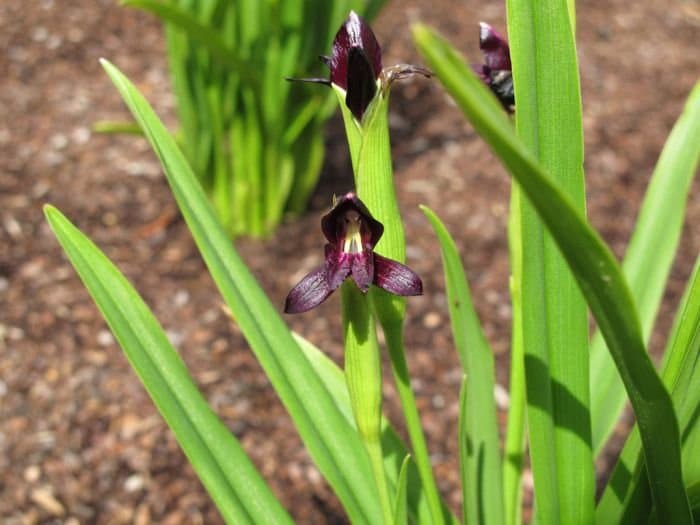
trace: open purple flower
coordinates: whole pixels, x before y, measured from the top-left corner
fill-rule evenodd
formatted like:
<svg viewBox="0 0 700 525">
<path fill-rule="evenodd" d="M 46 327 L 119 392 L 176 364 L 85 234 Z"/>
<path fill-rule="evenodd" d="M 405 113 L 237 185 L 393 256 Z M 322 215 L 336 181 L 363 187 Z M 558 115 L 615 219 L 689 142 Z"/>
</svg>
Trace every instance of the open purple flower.
<svg viewBox="0 0 700 525">
<path fill-rule="evenodd" d="M 320 83 L 342 90 L 345 94 L 345 103 L 357 120 L 361 121 L 365 112 L 378 93 L 387 89 L 394 80 L 417 74 L 428 77 L 432 74 L 426 69 L 419 66 L 400 64 L 386 68 L 382 68 L 381 48 L 370 26 L 352 10 L 334 38 L 331 56 L 321 56 L 322 61 L 330 68 L 330 79 L 317 78 L 299 79 L 288 79 Z"/>
<path fill-rule="evenodd" d="M 510 55 L 507 41 L 488 24 L 480 22 L 480 48 L 484 55 L 485 64 L 476 64 L 472 66 L 476 73 L 493 92 L 506 110 L 513 112 L 515 103 Z"/>
<path fill-rule="evenodd" d="M 323 232 L 328 242 L 325 246 L 325 264 L 307 275 L 291 290 L 286 299 L 284 311 L 288 313 L 300 313 L 312 309 L 321 303 L 348 278 L 351 278 L 363 293 L 367 293 L 371 283 L 395 295 L 410 296 L 422 294 L 422 283 L 419 277 L 405 265 L 374 253 L 373 249 L 383 234 L 383 225 L 373 217 L 359 198 L 353 193 L 348 193 L 336 201 L 332 210 L 322 218 L 321 224 Z"/>
</svg>

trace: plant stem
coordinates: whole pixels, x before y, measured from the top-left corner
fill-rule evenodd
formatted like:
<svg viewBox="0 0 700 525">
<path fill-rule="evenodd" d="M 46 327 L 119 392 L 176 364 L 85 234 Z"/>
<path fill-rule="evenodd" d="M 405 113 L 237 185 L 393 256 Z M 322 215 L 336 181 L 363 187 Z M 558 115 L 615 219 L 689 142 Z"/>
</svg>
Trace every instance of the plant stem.
<svg viewBox="0 0 700 525">
<path fill-rule="evenodd" d="M 510 401 L 508 410 L 507 427 L 504 449 L 503 474 L 504 497 L 506 525 L 520 525 L 522 521 L 521 505 L 522 499 L 522 478 L 525 450 L 525 385 L 524 352 L 522 326 L 523 313 L 522 292 L 522 259 L 521 190 L 517 184 L 513 183 L 511 191 L 511 207 L 508 230 L 508 235 L 511 264 L 510 290 L 513 312 L 513 323 L 511 345 L 511 358 L 509 388 L 510 392 Z"/>
<path fill-rule="evenodd" d="M 371 440 L 363 438 L 363 442 L 370 458 L 370 462 L 378 491 L 380 503 L 383 511 L 384 519 L 386 525 L 390 525 L 394 523 L 393 508 L 386 478 L 383 462 L 383 453 L 380 439 Z"/>
<path fill-rule="evenodd" d="M 385 525 L 391 525 L 394 521 L 391 501 L 384 469 L 381 437 L 382 381 L 380 352 L 376 334 L 375 322 L 370 310 L 369 299 L 351 282 L 347 281 L 341 287 L 342 313 L 345 353 L 345 375 L 352 409 L 358 433 L 368 454 L 384 518 Z"/>
<path fill-rule="evenodd" d="M 392 369 L 413 451 L 415 460 L 431 513 L 433 525 L 443 525 L 445 521 L 443 514 L 440 497 L 432 470 L 428 451 L 421 425 L 415 397 L 411 388 L 407 364 L 405 359 L 402 329 L 402 322 L 383 325 L 384 334 L 391 361 Z"/>
</svg>

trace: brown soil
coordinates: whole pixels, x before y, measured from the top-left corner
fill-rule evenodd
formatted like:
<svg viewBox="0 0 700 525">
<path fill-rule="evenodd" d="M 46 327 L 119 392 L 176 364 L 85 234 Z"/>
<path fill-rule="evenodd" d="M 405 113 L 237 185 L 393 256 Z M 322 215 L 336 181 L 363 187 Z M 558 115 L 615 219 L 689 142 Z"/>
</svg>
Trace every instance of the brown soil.
<svg viewBox="0 0 700 525">
<path fill-rule="evenodd" d="M 114 1 L 5 0 L 0 5 L 0 420 L 0 521 L 9 524 L 222 523 L 217 513 L 60 250 L 42 217 L 41 206 L 48 201 L 59 207 L 104 249 L 136 286 L 162 322 L 210 402 L 244 446 L 298 523 L 346 523 L 341 508 L 309 459 L 271 387 L 237 329 L 221 310 L 221 302 L 174 204 L 153 154 L 142 138 L 92 135 L 91 124 L 98 119 L 127 119 L 127 112 L 96 59 L 106 56 L 132 78 L 174 129 L 175 121 L 159 24 L 147 15 L 118 7 Z M 450 335 L 436 241 L 416 204 L 425 203 L 438 211 L 458 240 L 480 315 L 497 357 L 499 385 L 507 385 L 510 310 L 507 289 L 508 268 L 505 235 L 509 181 L 493 157 L 435 82 L 419 80 L 394 86 L 391 116 L 397 185 L 408 236 L 408 261 L 424 278 L 426 296 L 410 300 L 407 334 L 410 366 L 441 491 L 456 511 L 460 500 L 456 462 L 457 398 L 460 374 Z M 590 218 L 619 256 L 623 253 L 642 196 L 662 144 L 700 70 L 700 11 L 695 0 L 629 2 L 580 0 L 578 20 L 579 51 L 583 86 Z M 284 225 L 274 237 L 264 242 L 241 240 L 237 247 L 275 303 L 280 305 L 291 284 L 322 259 L 319 217 L 334 191 L 347 191 L 349 167 L 341 127 L 336 120 L 329 126 L 327 164 L 309 215 Z M 410 21 L 421 20 L 437 27 L 473 61 L 478 60 L 477 22 L 483 19 L 504 30 L 503 1 L 391 1 L 374 27 L 385 48 L 385 63 L 418 62 L 408 29 Z M 659 351 L 685 281 L 700 247 L 700 203 L 697 184 L 690 202 L 684 234 L 652 346 Z M 290 325 L 323 348 L 337 361 L 342 359 L 337 296 L 310 314 L 287 318 Z M 398 426 L 401 420 L 392 383 L 386 382 L 389 415 Z"/>
</svg>

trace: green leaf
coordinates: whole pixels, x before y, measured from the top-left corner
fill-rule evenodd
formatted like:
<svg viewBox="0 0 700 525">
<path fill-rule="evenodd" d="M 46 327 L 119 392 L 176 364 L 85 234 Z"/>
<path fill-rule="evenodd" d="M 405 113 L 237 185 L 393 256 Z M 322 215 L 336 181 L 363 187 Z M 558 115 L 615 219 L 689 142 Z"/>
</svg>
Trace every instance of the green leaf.
<svg viewBox="0 0 700 525">
<path fill-rule="evenodd" d="M 214 29 L 200 22 L 188 11 L 170 3 L 166 3 L 156 0 L 121 0 L 122 5 L 139 9 L 150 12 L 155 15 L 163 21 L 174 25 L 186 32 L 189 37 L 203 45 L 214 57 L 225 65 L 234 69 L 241 75 L 253 81 L 257 76 L 250 66 L 239 57 L 236 49 L 230 47 Z"/>
<path fill-rule="evenodd" d="M 675 256 L 683 224 L 685 206 L 700 157 L 700 83 L 696 83 L 686 103 L 683 112 L 670 133 L 657 164 L 647 190 L 632 237 L 623 262 L 623 269 L 639 312 L 645 342 L 649 339 L 668 275 Z M 602 335 L 597 333 L 591 346 L 591 386 L 591 405 L 594 450 L 599 453 L 616 425 L 625 402 L 624 388 L 607 349 Z"/>
<path fill-rule="evenodd" d="M 522 521 L 522 478 L 526 448 L 525 419 L 526 407 L 524 353 L 522 333 L 523 304 L 522 299 L 522 249 L 521 210 L 523 195 L 518 185 L 513 183 L 511 189 L 511 203 L 508 226 L 508 239 L 511 267 L 511 274 L 509 285 L 512 307 L 511 359 L 509 383 L 509 402 L 503 460 L 503 483 L 505 523 L 509 525 L 520 525 Z"/>
<path fill-rule="evenodd" d="M 386 480 L 380 436 L 381 432 L 382 404 L 382 381 L 380 348 L 378 343 L 374 318 L 372 314 L 369 297 L 352 282 L 348 280 L 341 285 L 342 307 L 342 319 L 344 346 L 344 368 L 347 387 L 357 430 L 367 451 L 372 467 L 377 495 L 384 513 L 384 524 L 389 525 L 393 519 L 393 508 Z"/>
<path fill-rule="evenodd" d="M 688 488 L 688 493 L 691 504 L 694 519 L 696 522 L 700 522 L 700 481 Z"/>
<path fill-rule="evenodd" d="M 343 89 L 334 87 L 339 102 L 344 120 L 358 195 L 364 202 L 375 218 L 384 225 L 384 234 L 376 246 L 377 253 L 400 262 L 405 262 L 405 237 L 394 185 L 388 118 L 389 91 L 380 89 L 359 123 L 345 105 Z M 404 297 L 392 295 L 377 287 L 372 287 L 369 293 L 376 317 L 382 327 L 403 412 L 412 446 L 413 457 L 426 489 L 432 511 L 434 525 L 441 525 L 445 520 L 440 504 L 440 499 L 414 395 L 411 388 L 403 338 L 403 323 L 405 316 L 406 301 Z"/>
<path fill-rule="evenodd" d="M 662 378 L 672 397 L 677 412 L 682 435 L 684 478 L 686 486 L 700 480 L 700 456 L 694 448 L 691 435 L 697 426 L 697 418 L 700 411 L 700 391 L 697 387 L 700 376 L 698 361 L 700 357 L 700 258 L 698 258 L 694 270 L 679 308 L 664 357 L 662 368 Z M 639 433 L 636 426 L 629 436 L 603 494 L 597 510 L 597 523 L 638 523 L 650 514 L 652 505 L 647 483 Z"/>
<path fill-rule="evenodd" d="M 212 411 L 190 377 L 182 361 L 151 312 L 127 280 L 99 249 L 55 208 L 46 205 L 45 210 L 46 217 L 54 233 L 106 320 L 129 361 L 184 451 L 227 523 L 274 524 L 292 522 L 253 465 L 236 439 Z"/>
<path fill-rule="evenodd" d="M 333 398 L 338 408 L 350 424 L 354 425 L 349 396 L 343 372 L 320 350 L 307 340 L 294 332 L 294 337 L 307 358 Z M 408 455 L 408 451 L 404 443 L 386 419 L 382 417 L 382 448 L 384 452 L 385 469 L 391 488 L 398 487 L 398 474 L 402 466 L 401 460 Z M 409 516 L 414 523 L 423 524 L 431 522 L 431 513 L 426 494 L 414 463 L 410 461 L 407 467 L 407 504 Z M 443 515 L 449 525 L 455 525 L 459 522 L 450 512 L 448 508 L 442 503 Z"/>
<path fill-rule="evenodd" d="M 512 176 L 516 179 L 545 224 L 571 268 L 608 345 L 629 396 L 639 424 L 652 492 L 657 509 L 673 523 L 690 523 L 691 517 L 682 481 L 680 454 L 680 435 L 671 400 L 646 351 L 634 303 L 618 263 L 598 234 L 591 228 L 572 203 L 552 181 L 525 145 L 520 142 L 497 101 L 449 44 L 425 27 L 417 24 L 413 30 L 416 43 L 427 64 L 436 74 L 475 128 L 491 147 Z"/>
<path fill-rule="evenodd" d="M 433 211 L 424 206 L 419 206 L 432 226 L 439 241 L 442 258 L 453 337 L 466 377 L 464 385 L 460 414 L 460 431 L 461 473 L 463 488 L 463 522 L 478 524 L 500 524 L 504 522 L 501 461 L 499 446 L 497 414 L 494 397 L 495 379 L 493 354 L 486 339 L 472 301 L 465 273 L 454 241 L 444 225 Z"/>
<path fill-rule="evenodd" d="M 522 313 L 522 322 L 531 460 L 534 482 L 538 489 L 535 496 L 538 517 L 545 523 L 589 523 L 593 521 L 595 481 L 591 444 L 589 401 L 589 369 L 588 316 L 585 302 L 568 267 L 557 246 L 530 203 L 526 200 L 521 203 L 522 265 L 522 304 L 527 306 Z M 583 137 L 580 92 L 575 42 L 567 3 L 560 0 L 508 0 L 507 5 L 511 56 L 514 86 L 517 96 L 515 118 L 517 135 L 535 156 L 546 173 L 555 178 L 559 187 L 569 198 L 581 215 L 585 215 L 585 197 L 583 167 Z"/>
<path fill-rule="evenodd" d="M 355 432 L 339 411 L 332 398 L 299 348 L 285 324 L 233 247 L 226 233 L 217 221 L 207 199 L 182 154 L 147 102 L 126 77 L 107 61 L 103 61 L 103 66 L 144 131 L 161 162 L 176 200 L 214 280 L 231 312 L 291 416 L 311 456 L 338 496 L 352 521 L 358 523 L 378 523 L 381 513 L 369 480 L 372 476 L 367 456 Z"/>
<path fill-rule="evenodd" d="M 402 463 L 397 482 L 394 516 L 394 525 L 408 525 L 407 506 L 407 490 L 408 468 L 411 458 L 410 454 L 407 454 Z"/>
<path fill-rule="evenodd" d="M 94 132 L 104 134 L 120 134 L 143 135 L 141 128 L 134 122 L 109 121 L 103 120 L 102 121 L 98 121 L 93 124 L 92 129 Z"/>
</svg>

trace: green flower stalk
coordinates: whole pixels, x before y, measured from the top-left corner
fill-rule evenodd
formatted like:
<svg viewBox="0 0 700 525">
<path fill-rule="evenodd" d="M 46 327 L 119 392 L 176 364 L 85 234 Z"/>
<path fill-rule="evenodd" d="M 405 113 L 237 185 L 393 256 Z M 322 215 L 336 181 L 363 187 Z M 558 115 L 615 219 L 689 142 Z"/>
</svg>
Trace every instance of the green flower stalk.
<svg viewBox="0 0 700 525">
<path fill-rule="evenodd" d="M 342 314 L 345 354 L 345 375 L 350 401 L 358 432 L 364 444 L 369 457 L 386 525 L 393 523 L 393 506 L 389 492 L 383 464 L 383 453 L 381 443 L 382 386 L 380 352 L 376 334 L 375 324 L 372 318 L 368 298 L 357 287 L 346 281 L 342 288 Z"/>
<path fill-rule="evenodd" d="M 387 232 L 375 249 L 375 253 L 401 263 L 405 261 L 405 236 L 394 187 L 388 121 L 388 107 L 390 88 L 394 80 L 418 74 L 428 77 L 432 74 L 423 67 L 403 64 L 382 68 L 381 48 L 370 27 L 352 11 L 335 36 L 331 57 L 322 57 L 330 69 L 330 79 L 305 79 L 331 86 L 338 98 L 345 124 L 358 194 L 372 211 L 377 219 L 384 224 Z M 403 324 L 405 316 L 405 300 L 375 288 L 370 291 L 372 309 L 383 330 L 417 466 L 429 504 L 433 523 L 440 524 L 444 522 L 439 496 L 414 396 L 411 389 L 403 342 Z"/>
<path fill-rule="evenodd" d="M 285 313 L 299 313 L 307 311 L 321 303 L 335 290 L 342 285 L 342 313 L 345 353 L 345 375 L 352 409 L 358 431 L 369 457 L 386 524 L 393 523 L 393 508 L 384 470 L 381 442 L 382 389 L 381 360 L 375 325 L 367 295 L 369 290 L 380 289 L 395 295 L 421 295 L 422 283 L 419 277 L 405 265 L 374 253 L 373 249 L 384 233 L 384 226 L 373 217 L 360 199 L 352 192 L 336 200 L 332 210 L 321 219 L 322 230 L 327 240 L 324 264 L 307 275 L 290 291 L 285 304 Z"/>
</svg>

